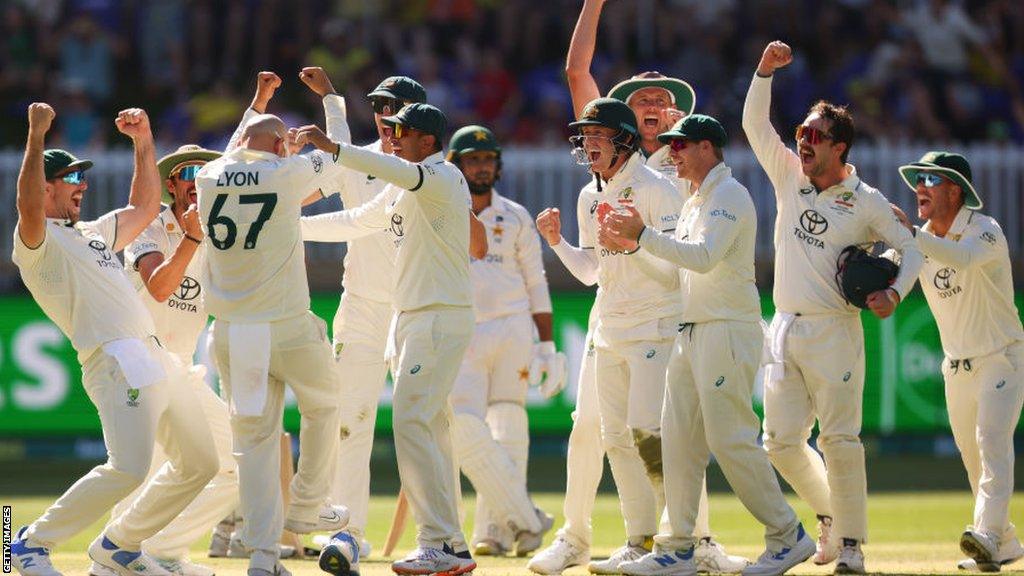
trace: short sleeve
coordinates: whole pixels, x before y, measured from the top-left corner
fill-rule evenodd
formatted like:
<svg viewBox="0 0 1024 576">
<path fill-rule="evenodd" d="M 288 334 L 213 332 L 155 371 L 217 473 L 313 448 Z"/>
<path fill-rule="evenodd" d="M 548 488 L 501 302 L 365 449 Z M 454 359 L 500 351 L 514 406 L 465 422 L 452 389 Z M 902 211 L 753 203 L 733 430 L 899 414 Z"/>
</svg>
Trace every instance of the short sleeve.
<svg viewBox="0 0 1024 576">
<path fill-rule="evenodd" d="M 113 249 L 116 244 L 117 236 L 117 218 L 119 213 L 126 209 L 122 208 L 107 213 L 92 221 L 82 222 L 76 225 L 84 228 L 88 228 L 100 235 L 109 248 Z"/>
<path fill-rule="evenodd" d="M 14 263 L 23 269 L 30 269 L 36 266 L 37 263 L 42 260 L 50 249 L 50 234 L 49 227 L 53 225 L 47 222 L 44 228 L 44 238 L 40 245 L 34 248 L 27 247 L 21 238 L 18 226 L 15 226 L 13 244 L 12 259 Z"/>
<path fill-rule="evenodd" d="M 162 229 L 162 218 L 157 218 L 124 249 L 124 258 L 126 266 L 138 270 L 138 262 L 141 257 L 151 253 L 159 253 L 166 257 L 166 248 L 165 244 L 166 234 Z"/>
</svg>

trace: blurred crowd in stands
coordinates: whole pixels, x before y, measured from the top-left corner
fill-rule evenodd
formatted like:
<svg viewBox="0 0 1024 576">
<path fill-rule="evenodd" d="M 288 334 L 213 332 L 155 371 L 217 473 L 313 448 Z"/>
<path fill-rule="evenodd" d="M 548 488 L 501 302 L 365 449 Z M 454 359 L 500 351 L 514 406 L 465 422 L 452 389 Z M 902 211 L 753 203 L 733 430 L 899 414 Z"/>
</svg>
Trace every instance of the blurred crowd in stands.
<svg viewBox="0 0 1024 576">
<path fill-rule="evenodd" d="M 56 105 L 58 130 L 51 142 L 82 152 L 120 142 L 111 120 L 119 108 L 136 104 L 148 109 L 163 149 L 188 141 L 221 147 L 250 99 L 256 70 L 273 69 L 287 81 L 270 108 L 292 125 L 322 120 L 318 102 L 296 78 L 302 65 L 322 65 L 347 98 L 354 139 L 359 144 L 372 138 L 369 107 L 363 96 L 386 75 L 407 74 L 425 84 L 429 100 L 447 113 L 453 127 L 471 122 L 487 124 L 508 144 L 564 146 L 571 107 L 563 72 L 565 54 L 582 0 L 0 0 L 0 103 L 6 120 L 0 124 L 0 149 L 23 145 L 25 108 L 30 101 L 44 100 Z M 604 9 L 593 71 L 602 90 L 641 70 L 656 70 L 688 80 L 697 90 L 697 110 L 717 116 L 737 137 L 744 95 L 763 47 L 770 39 L 780 38 L 795 47 L 796 62 L 778 75 L 774 93 L 777 128 L 786 135 L 816 98 L 826 98 L 851 105 L 862 140 L 1024 142 L 1024 2 L 1014 0 L 610 0 Z"/>
</svg>

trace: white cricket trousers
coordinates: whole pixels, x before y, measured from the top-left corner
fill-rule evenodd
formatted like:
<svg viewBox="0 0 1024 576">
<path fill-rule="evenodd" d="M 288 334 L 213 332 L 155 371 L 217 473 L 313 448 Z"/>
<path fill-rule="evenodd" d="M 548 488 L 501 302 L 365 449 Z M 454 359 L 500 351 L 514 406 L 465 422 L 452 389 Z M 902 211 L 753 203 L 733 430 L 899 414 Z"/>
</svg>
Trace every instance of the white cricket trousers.
<svg viewBox="0 0 1024 576">
<path fill-rule="evenodd" d="M 584 549 L 589 549 L 592 541 L 592 513 L 603 470 L 605 452 L 601 436 L 601 418 L 596 378 L 595 353 L 593 342 L 593 331 L 595 322 L 591 321 L 585 338 L 586 348 L 581 360 L 575 408 L 572 414 L 573 422 L 568 441 L 566 461 L 566 490 L 563 508 L 564 522 L 557 535 Z M 695 534 L 699 537 L 710 536 L 706 489 L 702 494 Z M 642 461 L 637 457 L 625 460 L 621 467 L 631 471 L 630 476 L 643 476 L 645 472 Z M 663 517 L 662 528 L 668 527 Z"/>
<path fill-rule="evenodd" d="M 864 352 L 863 333 L 859 315 L 814 315 L 795 317 L 784 339 L 783 374 L 778 380 L 766 378 L 764 405 L 764 446 L 773 465 L 816 514 L 833 518 L 832 533 L 836 540 L 846 538 L 864 542 L 867 538 L 867 491 L 864 452 L 859 435 L 861 430 L 864 377 Z M 817 443 L 825 459 L 807 443 L 816 419 L 819 427 Z M 768 342 L 779 327 L 778 314 L 769 329 Z"/>
<path fill-rule="evenodd" d="M 168 379 L 139 389 L 131 389 L 116 359 L 99 349 L 83 365 L 83 387 L 98 410 L 108 455 L 107 463 L 94 468 L 71 487 L 28 529 L 27 536 L 32 543 L 51 548 L 71 538 L 105 515 L 118 502 L 143 484 L 150 470 L 155 443 L 160 443 L 169 460 L 150 480 L 129 508 L 107 526 L 105 534 L 115 544 L 129 550 L 138 550 L 142 542 L 158 532 L 179 515 L 217 473 L 218 460 L 207 421 L 193 417 L 198 400 L 193 389 L 187 382 L 187 372 L 174 357 L 150 338 L 145 343 L 149 351 L 163 366 Z"/>
<path fill-rule="evenodd" d="M 143 541 L 141 548 L 146 554 L 162 560 L 182 560 L 187 558 L 190 545 L 206 536 L 215 525 L 237 507 L 239 499 L 237 467 L 232 454 L 231 430 L 227 405 L 205 382 L 205 366 L 192 366 L 188 371 L 188 382 L 194 393 L 211 432 L 213 445 L 219 459 L 219 469 L 217 474 L 179 515 L 156 534 Z M 155 475 L 169 459 L 158 443 L 155 448 L 149 478 Z M 116 519 L 127 510 L 140 491 L 141 487 L 131 495 L 117 503 L 111 512 L 111 520 Z"/>
<path fill-rule="evenodd" d="M 451 396 L 451 402 L 455 415 L 452 438 L 457 460 L 462 471 L 472 483 L 477 494 L 473 541 L 492 539 L 508 545 L 515 531 L 539 532 L 541 525 L 527 491 L 526 480 L 529 439 L 528 425 L 524 406 L 527 392 L 534 328 L 532 316 L 525 312 L 476 323 L 470 344 L 465 353 Z"/>
<path fill-rule="evenodd" d="M 420 547 L 442 548 L 444 544 L 464 542 L 458 514 L 450 425 L 451 413 L 449 395 L 474 329 L 474 317 L 471 307 L 430 306 L 425 308 L 396 314 L 392 322 L 393 354 L 390 359 L 391 372 L 395 381 L 393 405 L 393 423 L 397 461 L 402 486 L 407 495 L 418 527 L 417 542 Z"/>
<path fill-rule="evenodd" d="M 290 503 L 288 518 L 299 521 L 315 522 L 326 500 L 335 471 L 339 437 L 338 404 L 340 395 L 332 351 L 326 335 L 326 324 L 310 312 L 270 324 L 271 341 L 267 397 L 263 412 L 260 416 L 230 415 L 234 455 L 238 464 L 241 516 L 245 519 L 240 540 L 245 547 L 275 555 L 279 552 L 278 544 L 284 524 L 283 500 L 279 479 L 285 383 L 294 391 L 301 417 L 299 444 L 300 454 L 296 473 L 290 486 Z M 229 322 L 218 318 L 214 326 L 214 348 L 226 397 L 231 398 Z"/>
<path fill-rule="evenodd" d="M 661 439 L 661 415 L 664 398 L 666 369 L 679 323 L 676 317 L 658 319 L 655 329 L 662 338 L 647 340 L 616 340 L 596 338 L 595 355 L 596 379 L 600 410 L 602 440 L 616 484 L 628 539 L 635 541 L 669 530 L 666 517 L 663 513 L 665 498 L 663 482 Z M 700 492 L 706 509 L 706 488 Z"/>
<path fill-rule="evenodd" d="M 964 360 L 945 359 L 942 363 L 946 400 L 952 431 L 966 470 L 972 491 L 976 498 L 973 522 L 975 528 L 1000 540 L 1014 533 L 1009 517 L 1009 507 L 1014 485 L 1014 453 L 1013 436 L 1024 400 L 1024 342 L 1015 342 L 1004 349 L 986 356 Z"/>
<path fill-rule="evenodd" d="M 765 453 L 757 444 L 761 421 L 752 409 L 753 382 L 762 351 L 763 335 L 759 322 L 714 321 L 687 325 L 676 337 L 667 370 L 665 399 L 662 416 L 664 482 L 671 532 L 658 535 L 655 540 L 661 550 L 687 550 L 696 543 L 693 535 L 707 466 L 713 453 L 734 492 L 754 517 L 764 524 L 767 549 L 776 552 L 796 544 L 799 520 L 784 498 L 776 476 Z"/>
<path fill-rule="evenodd" d="M 385 385 L 388 369 L 385 353 L 389 325 L 393 312 L 390 303 L 373 301 L 345 291 L 341 296 L 339 307 L 333 321 L 333 339 L 341 396 L 339 409 L 340 417 L 340 446 L 337 469 L 332 485 L 332 500 L 347 507 L 351 516 L 346 531 L 363 537 L 367 522 L 370 479 L 370 464 L 379 399 Z"/>
</svg>

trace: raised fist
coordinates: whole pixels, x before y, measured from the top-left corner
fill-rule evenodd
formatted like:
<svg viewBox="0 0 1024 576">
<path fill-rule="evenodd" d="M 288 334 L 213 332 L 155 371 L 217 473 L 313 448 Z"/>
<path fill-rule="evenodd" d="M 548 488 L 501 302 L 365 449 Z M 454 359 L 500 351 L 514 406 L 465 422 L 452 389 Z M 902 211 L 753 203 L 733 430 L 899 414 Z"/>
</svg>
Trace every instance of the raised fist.
<svg viewBox="0 0 1024 576">
<path fill-rule="evenodd" d="M 28 111 L 29 130 L 41 134 L 46 133 L 50 127 L 56 114 L 54 110 L 49 104 L 40 102 L 29 104 Z"/>
<path fill-rule="evenodd" d="M 763 54 L 758 67 L 758 73 L 765 76 L 770 75 L 777 69 L 785 66 L 791 63 L 793 59 L 792 52 L 790 46 L 780 41 L 776 40 L 768 44 Z"/>
<path fill-rule="evenodd" d="M 186 211 L 182 214 L 182 228 L 186 234 L 198 240 L 203 240 L 203 235 L 199 213 L 196 204 L 190 204 Z"/>
<path fill-rule="evenodd" d="M 299 76 L 301 81 L 309 87 L 314 92 L 322 97 L 336 92 L 326 72 L 320 67 L 305 67 L 300 72 Z"/>
<path fill-rule="evenodd" d="M 115 121 L 115 125 L 120 132 L 134 139 L 140 137 L 151 136 L 151 130 L 148 117 L 145 111 L 140 108 L 130 108 L 120 111 Z"/>
<path fill-rule="evenodd" d="M 332 141 L 320 128 L 314 125 L 308 125 L 298 128 L 294 139 L 295 145 L 302 146 L 310 144 L 319 149 L 332 154 L 336 152 L 338 145 Z"/>
<path fill-rule="evenodd" d="M 555 246 L 560 242 L 561 238 L 560 227 L 561 229 L 560 216 L 560 212 L 558 208 L 547 208 L 540 213 L 536 220 L 537 227 L 540 234 L 550 246 Z"/>
</svg>

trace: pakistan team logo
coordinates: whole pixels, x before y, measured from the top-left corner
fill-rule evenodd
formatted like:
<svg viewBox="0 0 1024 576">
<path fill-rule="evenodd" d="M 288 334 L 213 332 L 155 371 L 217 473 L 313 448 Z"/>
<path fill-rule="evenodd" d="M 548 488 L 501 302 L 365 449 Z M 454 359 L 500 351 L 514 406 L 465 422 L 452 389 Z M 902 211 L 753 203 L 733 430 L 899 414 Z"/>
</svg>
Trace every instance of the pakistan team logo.
<svg viewBox="0 0 1024 576">
<path fill-rule="evenodd" d="M 201 292 L 201 286 L 197 280 L 188 276 L 184 276 L 178 288 L 174 294 L 178 299 L 187 301 L 195 299 Z"/>
<path fill-rule="evenodd" d="M 138 399 L 140 394 L 140 390 L 136 388 L 129 388 L 127 391 L 127 399 L 126 405 L 130 407 L 138 407 L 139 405 Z"/>
</svg>

